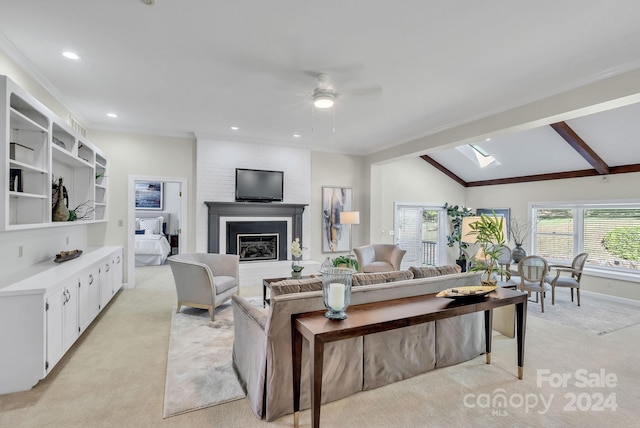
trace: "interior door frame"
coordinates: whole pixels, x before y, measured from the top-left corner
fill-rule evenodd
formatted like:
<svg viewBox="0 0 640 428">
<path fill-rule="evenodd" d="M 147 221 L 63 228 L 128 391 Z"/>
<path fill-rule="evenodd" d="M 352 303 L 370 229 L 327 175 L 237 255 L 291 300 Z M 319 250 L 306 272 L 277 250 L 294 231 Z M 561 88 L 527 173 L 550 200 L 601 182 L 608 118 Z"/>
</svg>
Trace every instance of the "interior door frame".
<svg viewBox="0 0 640 428">
<path fill-rule="evenodd" d="M 175 183 L 180 185 L 181 198 L 180 203 L 179 230 L 179 242 L 178 253 L 183 252 L 184 249 L 188 248 L 188 224 L 187 220 L 188 216 L 188 179 L 184 177 L 128 175 L 128 209 L 127 222 L 128 226 L 127 230 L 128 238 L 127 264 L 128 276 L 128 288 L 135 288 L 135 188 L 135 181 L 157 181 Z"/>
<path fill-rule="evenodd" d="M 447 231 L 447 214 L 443 204 L 425 203 L 418 203 L 394 202 L 394 243 L 398 244 L 399 228 L 400 226 L 399 221 L 398 210 L 404 207 L 411 208 L 418 208 L 438 211 L 438 264 L 448 264 L 446 239 Z"/>
</svg>

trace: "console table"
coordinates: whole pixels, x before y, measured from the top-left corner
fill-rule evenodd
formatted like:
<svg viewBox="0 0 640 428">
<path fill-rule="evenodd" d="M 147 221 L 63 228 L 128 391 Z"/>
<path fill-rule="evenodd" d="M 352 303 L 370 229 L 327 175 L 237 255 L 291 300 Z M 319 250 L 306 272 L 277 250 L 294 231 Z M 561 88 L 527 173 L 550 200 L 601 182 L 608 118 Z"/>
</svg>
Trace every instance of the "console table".
<svg viewBox="0 0 640 428">
<path fill-rule="evenodd" d="M 296 315 L 292 327 L 293 393 L 294 419 L 294 427 L 299 426 L 301 367 L 303 338 L 309 342 L 311 359 L 310 364 L 311 402 L 311 421 L 314 428 L 319 427 L 324 349 L 326 343 L 448 318 L 471 313 L 483 311 L 485 320 L 486 362 L 491 363 L 492 313 L 494 308 L 515 304 L 516 312 L 516 321 L 518 378 L 522 380 L 523 374 L 525 329 L 527 305 L 527 293 L 499 288 L 485 297 L 464 299 L 439 298 L 431 294 L 352 306 L 347 309 L 348 318 L 341 321 L 328 320 L 324 315 L 325 310 Z"/>
</svg>

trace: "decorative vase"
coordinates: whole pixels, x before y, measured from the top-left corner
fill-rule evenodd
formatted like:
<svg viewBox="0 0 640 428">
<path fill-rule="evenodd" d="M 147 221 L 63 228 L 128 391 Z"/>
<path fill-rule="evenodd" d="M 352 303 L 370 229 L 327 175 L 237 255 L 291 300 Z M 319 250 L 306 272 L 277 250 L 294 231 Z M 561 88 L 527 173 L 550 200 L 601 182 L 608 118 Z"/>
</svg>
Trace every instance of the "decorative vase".
<svg viewBox="0 0 640 428">
<path fill-rule="evenodd" d="M 327 309 L 325 316 L 330 319 L 335 320 L 340 320 L 345 319 L 349 316 L 345 312 L 350 303 L 352 276 L 355 271 L 352 269 L 333 268 L 322 271 L 322 282 L 323 298 L 324 304 Z"/>
<path fill-rule="evenodd" d="M 517 244 L 516 242 L 516 247 L 512 250 L 511 255 L 514 262 L 519 263 L 525 256 L 526 258 L 526 252 L 523 247 L 522 249 L 522 244 Z"/>
<path fill-rule="evenodd" d="M 301 277 L 301 271 L 292 271 L 291 273 L 291 277 L 294 279 L 300 279 Z"/>
<path fill-rule="evenodd" d="M 52 220 L 55 222 L 65 222 L 69 220 L 69 216 L 70 214 L 68 209 L 64 202 L 63 191 L 63 181 L 60 177 L 58 185 L 58 197 L 56 202 L 53 208 L 52 215 Z"/>
</svg>

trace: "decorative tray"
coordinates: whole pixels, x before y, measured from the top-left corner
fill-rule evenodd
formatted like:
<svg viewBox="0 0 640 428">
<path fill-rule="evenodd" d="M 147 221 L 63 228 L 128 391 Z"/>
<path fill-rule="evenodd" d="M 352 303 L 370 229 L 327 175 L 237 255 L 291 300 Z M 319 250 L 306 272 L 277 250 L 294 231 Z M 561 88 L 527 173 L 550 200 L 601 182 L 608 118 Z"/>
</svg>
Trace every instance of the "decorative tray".
<svg viewBox="0 0 640 428">
<path fill-rule="evenodd" d="M 76 258 L 80 256 L 83 252 L 82 250 L 72 250 L 70 251 L 61 251 L 60 253 L 56 254 L 56 258 L 53 261 L 56 263 L 60 263 L 68 261 Z"/>
<path fill-rule="evenodd" d="M 485 296 L 496 289 L 498 286 L 463 286 L 461 287 L 457 287 L 444 290 L 440 292 L 436 295 L 438 297 L 455 298 L 469 298 Z"/>
</svg>

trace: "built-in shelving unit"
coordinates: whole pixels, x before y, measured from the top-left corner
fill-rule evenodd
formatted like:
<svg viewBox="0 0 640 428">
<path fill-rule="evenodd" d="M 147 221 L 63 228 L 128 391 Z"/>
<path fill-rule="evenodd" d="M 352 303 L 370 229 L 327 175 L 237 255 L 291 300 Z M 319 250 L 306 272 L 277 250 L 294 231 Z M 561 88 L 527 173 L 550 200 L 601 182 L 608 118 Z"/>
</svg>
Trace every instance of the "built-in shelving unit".
<svg viewBox="0 0 640 428">
<path fill-rule="evenodd" d="M 0 214 L 0 230 L 14 230 L 75 224 L 79 221 L 86 222 L 106 221 L 107 187 L 107 160 L 103 153 L 10 79 L 0 75 L 0 119 L 6 132 L 0 136 L 0 145 L 3 155 L 1 163 L 0 196 L 4 202 L 4 208 Z M 68 209 L 76 211 L 79 220 L 67 222 L 53 222 L 51 213 L 54 202 L 52 186 L 61 177 L 68 194 Z"/>
</svg>

